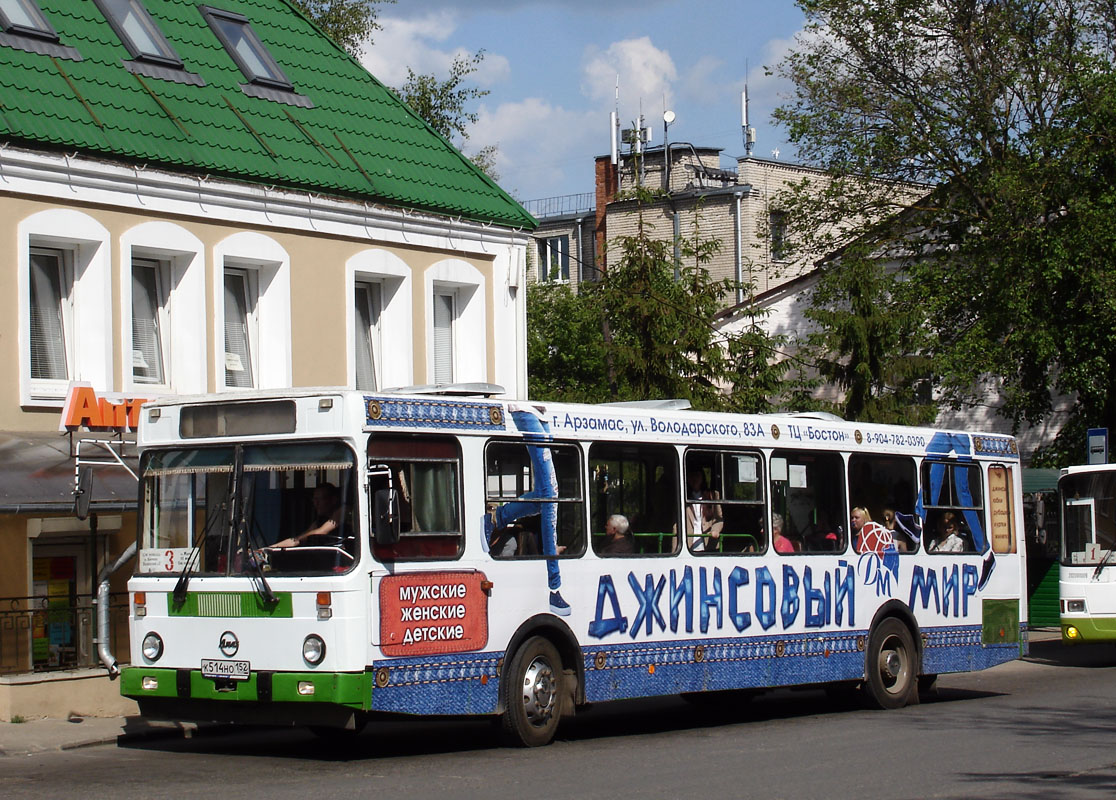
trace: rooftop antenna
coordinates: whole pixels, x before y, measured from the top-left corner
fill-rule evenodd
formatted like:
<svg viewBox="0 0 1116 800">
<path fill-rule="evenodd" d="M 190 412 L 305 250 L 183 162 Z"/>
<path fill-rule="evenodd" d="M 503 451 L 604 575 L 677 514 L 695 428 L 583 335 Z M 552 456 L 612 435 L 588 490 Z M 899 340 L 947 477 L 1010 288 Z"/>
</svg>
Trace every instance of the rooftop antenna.
<svg viewBox="0 0 1116 800">
<path fill-rule="evenodd" d="M 741 98 L 742 120 L 742 135 L 745 148 L 746 157 L 750 157 L 755 144 L 756 136 L 754 127 L 749 126 L 748 111 L 748 93 L 747 84 L 746 82 Z"/>
<path fill-rule="evenodd" d="M 610 124 L 611 146 L 610 150 L 611 162 L 614 166 L 618 164 L 619 154 L 619 119 L 618 115 L 619 105 L 619 75 L 617 72 L 615 91 L 614 110 L 610 115 Z"/>
</svg>

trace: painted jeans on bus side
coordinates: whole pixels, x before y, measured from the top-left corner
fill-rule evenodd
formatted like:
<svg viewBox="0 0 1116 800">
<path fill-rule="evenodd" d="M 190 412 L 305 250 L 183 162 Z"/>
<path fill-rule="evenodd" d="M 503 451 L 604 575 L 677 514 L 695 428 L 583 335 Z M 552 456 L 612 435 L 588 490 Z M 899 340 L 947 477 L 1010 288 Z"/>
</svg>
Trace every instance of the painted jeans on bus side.
<svg viewBox="0 0 1116 800">
<path fill-rule="evenodd" d="M 553 502 L 529 502 L 533 500 L 558 497 L 558 486 L 550 447 L 528 445 L 527 450 L 531 461 L 535 487 L 515 500 L 498 507 L 493 514 L 495 528 L 500 529 L 521 518 L 540 515 L 540 531 L 542 552 L 547 559 L 548 584 L 551 591 L 556 591 L 561 585 L 556 543 L 557 504 Z M 518 430 L 524 433 L 527 441 L 550 441 L 549 426 L 535 414 L 529 411 L 511 410 L 511 417 Z"/>
</svg>

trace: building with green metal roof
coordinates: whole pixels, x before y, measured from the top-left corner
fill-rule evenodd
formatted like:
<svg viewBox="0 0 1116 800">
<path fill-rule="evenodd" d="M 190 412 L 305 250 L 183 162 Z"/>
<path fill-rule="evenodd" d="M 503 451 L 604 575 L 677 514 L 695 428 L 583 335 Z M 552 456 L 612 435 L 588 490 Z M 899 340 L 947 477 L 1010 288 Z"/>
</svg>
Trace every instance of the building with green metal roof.
<svg viewBox="0 0 1116 800">
<path fill-rule="evenodd" d="M 78 607 L 89 602 L 92 574 L 134 538 L 135 482 L 121 470 L 99 470 L 92 491 L 96 526 L 73 519 L 73 443 L 58 434 L 62 406 L 72 383 L 89 384 L 98 395 L 125 398 L 333 385 L 375 390 L 408 385 L 482 382 L 504 386 L 508 398 L 526 395 L 525 247 L 536 220 L 286 0 L 0 0 L 0 264 L 0 368 L 6 375 L 0 397 L 0 597 L 29 598 L 12 607 L 32 624 L 32 595 L 48 588 Z M 76 616 L 68 626 L 0 642 L 0 672 L 42 673 L 82 666 L 96 653 Z M 115 437 L 127 461 L 129 432 Z"/>
</svg>

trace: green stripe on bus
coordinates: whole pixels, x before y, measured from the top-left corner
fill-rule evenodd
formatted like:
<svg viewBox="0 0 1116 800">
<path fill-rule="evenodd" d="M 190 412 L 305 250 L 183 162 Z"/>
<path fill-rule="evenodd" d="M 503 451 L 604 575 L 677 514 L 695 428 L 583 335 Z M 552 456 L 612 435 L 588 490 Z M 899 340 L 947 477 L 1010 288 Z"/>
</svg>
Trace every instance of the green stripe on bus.
<svg viewBox="0 0 1116 800">
<path fill-rule="evenodd" d="M 168 616 L 175 617 L 239 618 L 265 617 L 278 618 L 289 618 L 293 617 L 291 592 L 275 593 L 276 603 L 267 606 L 259 594 L 254 592 L 189 592 L 182 605 L 176 605 L 172 597 L 168 596 Z"/>
<path fill-rule="evenodd" d="M 372 676 L 370 672 L 352 673 L 277 672 L 271 674 L 271 689 L 269 697 L 261 699 L 258 688 L 259 673 L 253 671 L 246 681 L 225 681 L 219 690 L 214 680 L 203 677 L 199 670 L 191 670 L 189 677 L 189 698 L 180 697 L 175 669 L 144 667 L 127 667 L 122 670 L 120 689 L 122 695 L 138 700 L 148 697 L 168 697 L 182 699 L 215 700 L 226 702 L 274 702 L 329 703 L 361 710 L 369 710 L 371 706 Z M 143 689 L 143 678 L 148 678 L 153 688 Z M 305 693 L 306 684 L 313 684 L 313 694 Z M 303 692 L 298 691 L 301 683 L 304 688 Z"/>
</svg>

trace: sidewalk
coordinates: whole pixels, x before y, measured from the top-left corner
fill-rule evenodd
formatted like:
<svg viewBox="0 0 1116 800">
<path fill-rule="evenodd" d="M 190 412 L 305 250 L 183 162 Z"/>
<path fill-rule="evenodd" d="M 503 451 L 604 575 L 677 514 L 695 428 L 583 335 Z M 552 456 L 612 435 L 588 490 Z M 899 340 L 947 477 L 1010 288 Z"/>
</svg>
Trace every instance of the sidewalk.
<svg viewBox="0 0 1116 800">
<path fill-rule="evenodd" d="M 0 757 L 23 756 L 41 752 L 73 749 L 104 744 L 115 744 L 159 738 L 190 738 L 207 727 L 189 723 L 148 721 L 138 716 L 129 717 L 54 719 L 39 719 L 18 723 L 0 723 Z"/>
</svg>

